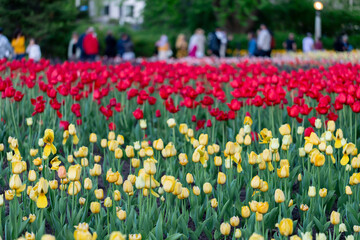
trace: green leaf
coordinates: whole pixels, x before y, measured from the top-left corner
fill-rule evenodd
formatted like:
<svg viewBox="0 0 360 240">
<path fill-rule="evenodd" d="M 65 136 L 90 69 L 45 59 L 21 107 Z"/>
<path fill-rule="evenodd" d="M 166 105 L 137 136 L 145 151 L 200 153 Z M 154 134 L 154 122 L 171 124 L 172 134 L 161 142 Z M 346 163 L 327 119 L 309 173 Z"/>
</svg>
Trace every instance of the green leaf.
<svg viewBox="0 0 360 240">
<path fill-rule="evenodd" d="M 178 233 L 174 233 L 176 234 L 173 234 L 165 239 L 168 240 L 176 240 L 182 238 L 180 237 L 185 237 L 185 235 Z"/>
</svg>

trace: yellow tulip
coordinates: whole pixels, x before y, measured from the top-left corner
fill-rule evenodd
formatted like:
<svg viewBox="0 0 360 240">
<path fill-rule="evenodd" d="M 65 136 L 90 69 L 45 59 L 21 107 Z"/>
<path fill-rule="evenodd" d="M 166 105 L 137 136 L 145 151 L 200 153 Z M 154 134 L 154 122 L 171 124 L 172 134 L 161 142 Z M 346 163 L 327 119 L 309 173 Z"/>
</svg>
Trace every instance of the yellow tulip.
<svg viewBox="0 0 360 240">
<path fill-rule="evenodd" d="M 121 194 L 119 190 L 115 190 L 113 193 L 114 197 L 114 201 L 120 201 L 121 199 Z"/>
<path fill-rule="evenodd" d="M 238 216 L 234 216 L 230 218 L 230 222 L 231 226 L 236 227 L 240 224 L 240 220 Z"/>
<path fill-rule="evenodd" d="M 285 135 L 290 135 L 291 133 L 291 128 L 289 124 L 283 124 L 285 125 L 281 125 L 279 129 L 280 134 L 284 136 Z"/>
<path fill-rule="evenodd" d="M 248 218 L 249 217 L 251 212 L 250 211 L 249 207 L 247 206 L 243 206 L 241 209 L 241 216 L 244 218 Z"/>
<path fill-rule="evenodd" d="M 262 235 L 255 233 L 254 233 L 250 236 L 249 240 L 264 240 L 264 237 Z"/>
<path fill-rule="evenodd" d="M 336 225 L 340 223 L 340 213 L 335 211 L 332 211 L 331 215 L 330 216 L 330 220 L 331 224 Z"/>
<path fill-rule="evenodd" d="M 80 205 L 84 205 L 86 201 L 86 199 L 82 197 L 79 198 L 79 203 Z"/>
<path fill-rule="evenodd" d="M 56 180 L 51 180 L 53 181 L 49 181 L 49 185 L 52 190 L 54 190 L 58 188 L 58 181 Z"/>
<path fill-rule="evenodd" d="M 187 173 L 186 176 L 186 181 L 189 185 L 190 184 L 194 183 L 194 179 L 192 174 L 191 173 Z"/>
<path fill-rule="evenodd" d="M 71 195 L 77 195 L 81 190 L 81 183 L 78 181 L 72 181 L 69 185 L 68 190 L 68 194 Z"/>
<path fill-rule="evenodd" d="M 110 197 L 107 197 L 104 201 L 104 205 L 107 209 L 108 208 L 112 206 L 112 201 Z"/>
<path fill-rule="evenodd" d="M 122 232 L 116 231 L 114 232 L 112 232 L 110 236 L 109 240 L 126 240 L 126 236 L 121 233 Z"/>
<path fill-rule="evenodd" d="M 285 197 L 284 192 L 280 189 L 276 189 L 275 194 L 275 202 L 277 203 L 281 203 L 285 201 Z"/>
<path fill-rule="evenodd" d="M 22 182 L 19 175 L 18 174 L 14 174 L 10 177 L 9 182 L 9 186 L 12 190 L 16 190 L 20 188 L 22 186 Z"/>
<path fill-rule="evenodd" d="M 215 156 L 214 158 L 214 162 L 215 166 L 221 166 L 222 164 L 222 158 L 219 156 Z"/>
<path fill-rule="evenodd" d="M 28 174 L 28 179 L 30 182 L 34 182 L 36 179 L 37 178 L 36 173 L 34 170 L 30 170 Z"/>
<path fill-rule="evenodd" d="M 51 129 L 46 129 L 44 135 L 43 139 L 44 143 L 46 143 L 43 154 L 45 157 L 46 158 L 51 154 L 49 153 L 55 154 L 56 152 L 56 148 L 53 144 L 54 138 L 54 131 Z"/>
<path fill-rule="evenodd" d="M 237 239 L 241 238 L 242 234 L 241 230 L 239 229 L 235 229 L 235 231 L 234 235 L 236 239 Z"/>
<path fill-rule="evenodd" d="M 167 120 L 167 124 L 169 128 L 172 128 L 176 126 L 176 122 L 174 118 L 171 118 Z"/>
<path fill-rule="evenodd" d="M 319 190 L 319 194 L 321 198 L 323 198 L 327 196 L 327 189 L 325 188 L 323 188 Z"/>
<path fill-rule="evenodd" d="M 203 188 L 204 193 L 206 194 L 210 194 L 212 191 L 212 186 L 209 182 L 205 182 L 207 183 L 204 183 Z"/>
<path fill-rule="evenodd" d="M 98 189 L 94 190 L 95 197 L 99 200 L 103 199 L 104 198 L 104 194 L 103 189 Z"/>
<path fill-rule="evenodd" d="M 229 223 L 225 223 L 225 222 L 221 224 L 220 227 L 220 231 L 222 235 L 226 236 L 230 234 L 231 228 L 230 224 Z"/>
<path fill-rule="evenodd" d="M 125 220 L 127 215 L 125 211 L 124 210 L 120 210 L 116 212 L 116 216 L 120 219 L 118 220 L 123 220 L 121 221 Z"/>
<path fill-rule="evenodd" d="M 116 159 L 121 159 L 123 156 L 123 152 L 121 148 L 116 148 L 114 154 Z"/>
<path fill-rule="evenodd" d="M 132 183 L 128 180 L 125 180 L 123 184 L 123 188 L 124 192 L 129 194 L 133 192 L 133 187 Z"/>
<path fill-rule="evenodd" d="M 187 124 L 182 123 L 182 124 L 179 125 L 179 132 L 184 135 L 186 135 L 188 131 L 188 127 Z"/>
<path fill-rule="evenodd" d="M 101 165 L 97 164 L 96 165 L 95 163 L 93 168 L 89 170 L 90 175 L 93 176 L 100 176 L 102 172 L 102 170 Z"/>
<path fill-rule="evenodd" d="M 77 240 L 95 240 L 97 237 L 97 235 L 95 231 L 92 235 L 89 231 L 89 225 L 86 223 L 81 223 L 77 226 L 75 226 L 76 230 L 74 232 L 74 239 Z"/>
<path fill-rule="evenodd" d="M 70 181 L 78 181 L 80 178 L 81 171 L 81 167 L 78 163 L 77 165 L 73 165 L 69 167 L 68 172 L 68 177 Z"/>
<path fill-rule="evenodd" d="M 216 198 L 212 198 L 214 199 L 211 199 L 210 204 L 211 202 L 211 207 L 214 208 L 216 208 L 218 206 L 218 202 Z"/>
<path fill-rule="evenodd" d="M 308 190 L 308 196 L 311 197 L 315 197 L 316 195 L 316 188 L 314 186 L 310 186 Z"/>
<path fill-rule="evenodd" d="M 99 213 L 101 208 L 101 206 L 99 202 L 91 202 L 90 207 L 91 212 L 94 214 Z"/>
<path fill-rule="evenodd" d="M 225 184 L 226 180 L 226 176 L 223 172 L 219 172 L 218 174 L 217 183 L 222 185 Z"/>
<path fill-rule="evenodd" d="M 155 166 L 156 161 L 153 159 L 149 158 L 143 162 L 144 166 L 144 167 L 146 174 L 150 175 L 154 175 L 156 172 L 156 164 Z"/>
<path fill-rule="evenodd" d="M 267 212 L 269 208 L 269 206 L 268 202 L 258 202 L 257 207 L 257 212 L 261 213 L 262 214 L 268 213 Z"/>
<path fill-rule="evenodd" d="M 84 188 L 87 190 L 91 190 L 93 185 L 92 184 L 92 180 L 89 178 L 85 178 L 84 183 Z"/>
<path fill-rule="evenodd" d="M 279 231 L 282 236 L 286 236 L 286 237 L 292 234 L 293 232 L 293 222 L 292 220 L 288 218 L 285 218 L 281 220 L 279 226 Z"/>
<path fill-rule="evenodd" d="M 194 196 L 195 195 L 197 196 L 200 195 L 200 188 L 198 186 L 194 186 L 193 189 Z"/>
<path fill-rule="evenodd" d="M 163 150 L 164 148 L 164 144 L 162 140 L 163 139 L 157 139 L 159 140 L 155 140 L 153 143 L 153 148 L 159 151 Z"/>
<path fill-rule="evenodd" d="M 48 234 L 44 234 L 41 238 L 41 240 L 55 240 L 56 239 L 55 236 Z"/>
</svg>

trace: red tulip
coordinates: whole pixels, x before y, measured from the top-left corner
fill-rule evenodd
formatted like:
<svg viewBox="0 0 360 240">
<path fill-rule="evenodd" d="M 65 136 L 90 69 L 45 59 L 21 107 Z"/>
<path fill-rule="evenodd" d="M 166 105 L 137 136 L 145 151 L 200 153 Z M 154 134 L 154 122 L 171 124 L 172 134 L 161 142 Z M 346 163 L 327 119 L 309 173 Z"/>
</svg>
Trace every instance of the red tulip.
<svg viewBox="0 0 360 240">
<path fill-rule="evenodd" d="M 139 108 L 137 108 L 134 112 L 133 110 L 133 116 L 136 117 L 134 118 L 138 120 L 143 119 L 143 111 Z"/>
</svg>

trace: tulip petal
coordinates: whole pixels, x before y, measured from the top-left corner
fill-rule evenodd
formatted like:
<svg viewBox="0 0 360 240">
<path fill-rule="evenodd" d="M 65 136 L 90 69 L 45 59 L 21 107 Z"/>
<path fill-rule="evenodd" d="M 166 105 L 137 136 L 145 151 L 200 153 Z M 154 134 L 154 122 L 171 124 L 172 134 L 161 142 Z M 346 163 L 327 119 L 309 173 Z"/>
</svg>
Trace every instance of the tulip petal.
<svg viewBox="0 0 360 240">
<path fill-rule="evenodd" d="M 37 201 L 37 207 L 39 208 L 43 208 L 47 207 L 48 203 L 47 199 L 44 193 L 41 193 L 38 198 Z"/>
<path fill-rule="evenodd" d="M 159 196 L 159 194 L 158 194 L 154 191 L 151 189 L 151 194 L 156 197 L 158 198 Z"/>
<path fill-rule="evenodd" d="M 73 144 L 77 145 L 79 141 L 79 139 L 76 134 L 73 136 Z"/>
<path fill-rule="evenodd" d="M 331 155 L 332 163 L 335 164 L 336 162 L 336 161 L 333 155 Z"/>
<path fill-rule="evenodd" d="M 335 148 L 337 148 L 337 149 L 342 147 L 341 143 L 341 139 L 336 139 L 335 142 Z"/>
<path fill-rule="evenodd" d="M 273 171 L 274 169 L 274 168 L 271 162 L 268 162 L 268 169 L 269 171 Z"/>
<path fill-rule="evenodd" d="M 341 162 L 340 160 L 341 165 L 345 166 L 349 161 L 349 158 L 347 154 L 344 154 L 344 155 L 341 160 Z"/>
<path fill-rule="evenodd" d="M 51 148 L 52 154 L 55 154 L 57 150 L 55 146 L 52 144 L 51 143 Z"/>
<path fill-rule="evenodd" d="M 243 171 L 241 164 L 239 164 L 241 163 L 237 164 L 237 172 L 240 173 Z"/>
<path fill-rule="evenodd" d="M 51 146 L 50 145 L 46 145 L 44 149 L 43 155 L 47 157 L 50 155 L 51 151 Z"/>
</svg>

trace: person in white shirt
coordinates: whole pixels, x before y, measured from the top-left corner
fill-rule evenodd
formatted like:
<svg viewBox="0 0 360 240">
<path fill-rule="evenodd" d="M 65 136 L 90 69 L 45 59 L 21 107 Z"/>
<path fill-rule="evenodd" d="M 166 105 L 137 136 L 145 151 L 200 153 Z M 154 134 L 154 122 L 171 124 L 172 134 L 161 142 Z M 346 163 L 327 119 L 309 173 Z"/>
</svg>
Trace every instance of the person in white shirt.
<svg viewBox="0 0 360 240">
<path fill-rule="evenodd" d="M 313 41 L 311 33 L 307 33 L 307 36 L 303 39 L 302 44 L 302 49 L 304 53 L 306 53 L 312 51 L 314 48 L 314 39 Z"/>
<path fill-rule="evenodd" d="M 260 56 L 268 56 L 270 55 L 271 47 L 271 35 L 266 26 L 267 25 L 261 24 L 260 27 L 260 31 L 257 38 L 257 48 L 258 52 L 257 55 Z"/>
<path fill-rule="evenodd" d="M 28 58 L 31 59 L 32 59 L 37 62 L 38 61 L 41 59 L 41 52 L 40 47 L 37 43 L 36 45 L 35 39 L 31 38 L 29 44 L 26 50 L 27 55 L 28 53 Z"/>
<path fill-rule="evenodd" d="M 188 48 L 189 56 L 194 57 L 201 58 L 205 56 L 205 42 L 206 40 L 204 34 L 204 30 L 203 30 L 199 28 L 195 32 L 191 37 L 189 41 L 189 46 Z"/>
</svg>

